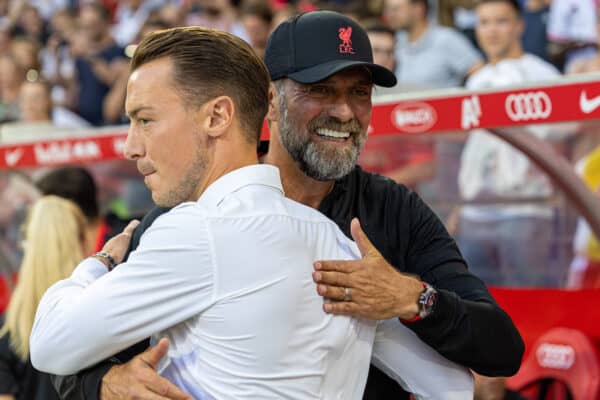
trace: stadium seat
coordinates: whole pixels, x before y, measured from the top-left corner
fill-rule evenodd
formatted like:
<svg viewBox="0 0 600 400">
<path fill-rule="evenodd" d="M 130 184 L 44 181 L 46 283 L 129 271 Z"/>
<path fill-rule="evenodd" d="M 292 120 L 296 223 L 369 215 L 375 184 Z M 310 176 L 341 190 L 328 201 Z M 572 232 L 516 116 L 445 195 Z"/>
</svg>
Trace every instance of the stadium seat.
<svg viewBox="0 0 600 400">
<path fill-rule="evenodd" d="M 541 336 L 535 343 L 517 375 L 509 379 L 508 386 L 531 399 L 541 400 L 558 399 L 589 400 L 600 400 L 600 357 L 595 344 L 590 338 L 579 330 L 564 328 L 554 328 Z"/>
</svg>

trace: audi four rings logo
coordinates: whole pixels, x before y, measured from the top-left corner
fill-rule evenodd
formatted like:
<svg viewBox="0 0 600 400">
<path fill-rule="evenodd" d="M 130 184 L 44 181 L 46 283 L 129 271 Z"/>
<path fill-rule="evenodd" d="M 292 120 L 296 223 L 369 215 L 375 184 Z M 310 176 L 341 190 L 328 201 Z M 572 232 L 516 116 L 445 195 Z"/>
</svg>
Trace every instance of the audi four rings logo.
<svg viewBox="0 0 600 400">
<path fill-rule="evenodd" d="M 520 121 L 541 120 L 548 118 L 552 111 L 552 103 L 549 96 L 544 91 L 538 91 L 534 92 L 530 92 L 514 94 L 510 94 L 506 99 L 505 104 L 506 113 L 511 120 L 516 122 Z"/>
</svg>

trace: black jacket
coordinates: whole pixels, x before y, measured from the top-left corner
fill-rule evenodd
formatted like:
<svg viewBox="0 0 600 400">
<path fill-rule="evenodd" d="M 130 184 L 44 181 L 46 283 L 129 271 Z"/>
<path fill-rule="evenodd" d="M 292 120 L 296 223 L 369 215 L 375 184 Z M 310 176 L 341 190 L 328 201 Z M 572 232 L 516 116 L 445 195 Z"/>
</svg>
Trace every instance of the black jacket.
<svg viewBox="0 0 600 400">
<path fill-rule="evenodd" d="M 353 217 L 358 217 L 365 232 L 375 246 L 391 264 L 400 271 L 416 275 L 439 290 L 434 312 L 428 318 L 407 325 L 425 342 L 449 359 L 488 376 L 512 376 L 519 368 L 524 350 L 523 341 L 508 315 L 497 305 L 481 280 L 468 272 L 466 265 L 456 245 L 435 213 L 421 200 L 417 194 L 387 178 L 365 172 L 357 166 L 354 171 L 336 183 L 332 191 L 324 200 L 319 209 L 339 226 L 346 235 L 350 238 L 350 223 Z M 63 399 L 98 399 L 98 390 L 102 377 L 114 362 L 125 362 L 148 346 L 147 342 L 143 342 L 121 353 L 111 360 L 83 372 L 76 376 L 54 378 L 55 386 Z M 364 398 L 369 400 L 409 398 L 397 384 L 375 368 L 371 367 Z M 142 221 L 134 233 L 129 250 L 135 249 L 144 230 L 150 226 L 153 220 L 169 209 L 155 208 Z"/>
</svg>

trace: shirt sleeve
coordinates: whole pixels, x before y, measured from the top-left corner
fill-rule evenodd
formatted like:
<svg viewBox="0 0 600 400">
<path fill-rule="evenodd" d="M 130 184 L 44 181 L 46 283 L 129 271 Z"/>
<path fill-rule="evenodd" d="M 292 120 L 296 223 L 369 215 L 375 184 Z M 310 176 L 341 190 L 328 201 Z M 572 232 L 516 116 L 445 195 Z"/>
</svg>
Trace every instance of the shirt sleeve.
<svg viewBox="0 0 600 400">
<path fill-rule="evenodd" d="M 380 322 L 377 327 L 372 356 L 372 364 L 398 382 L 404 389 L 422 399 L 453 400 L 472 398 L 474 388 L 473 377 L 467 368 L 454 363 L 445 358 L 432 348 L 420 340 L 416 334 L 403 325 L 396 318 Z"/>
<path fill-rule="evenodd" d="M 444 44 L 445 51 L 444 53 L 449 56 L 448 61 L 452 70 L 459 76 L 466 77 L 467 74 L 475 64 L 482 61 L 482 57 L 475 48 L 468 40 L 468 39 L 451 28 L 447 28 L 447 37 Z"/>
<path fill-rule="evenodd" d="M 407 263 L 407 272 L 416 274 L 439 291 L 433 312 L 426 318 L 408 325 L 421 339 L 445 357 L 457 363 L 468 367 L 478 373 L 489 376 L 511 376 L 518 371 L 524 351 L 524 343 L 510 317 L 498 306 L 482 281 L 468 271 L 455 243 L 435 214 L 415 193 L 409 199 L 410 240 Z"/>
<path fill-rule="evenodd" d="M 30 341 L 32 363 L 38 370 L 61 375 L 73 374 L 102 360 L 158 332 L 173 326 L 203 311 L 214 302 L 214 272 L 208 225 L 194 203 L 187 203 L 158 218 L 143 236 L 138 249 L 131 253 L 128 260 L 109 273 L 101 262 L 93 258 L 86 259 L 76 268 L 71 277 L 52 286 L 43 297 L 38 308 Z"/>
</svg>

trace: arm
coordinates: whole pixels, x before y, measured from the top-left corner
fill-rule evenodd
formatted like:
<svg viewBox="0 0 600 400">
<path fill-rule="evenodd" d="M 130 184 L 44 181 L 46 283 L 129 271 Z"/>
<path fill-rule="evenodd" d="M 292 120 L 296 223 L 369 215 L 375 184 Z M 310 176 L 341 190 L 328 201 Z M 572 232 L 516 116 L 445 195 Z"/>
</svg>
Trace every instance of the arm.
<svg viewBox="0 0 600 400">
<path fill-rule="evenodd" d="M 483 375 L 506 376 L 514 374 L 519 368 L 524 350 L 523 341 L 508 315 L 497 306 L 482 281 L 469 273 L 454 241 L 448 234 L 437 216 L 413 193 L 398 185 L 392 188 L 389 183 L 383 182 L 379 186 L 384 186 L 385 208 L 375 208 L 376 213 L 364 216 L 368 221 L 366 234 L 353 223 L 351 234 L 361 249 L 363 259 L 356 261 L 321 261 L 315 265 L 316 272 L 313 276 L 321 295 L 332 300 L 344 300 L 344 286 L 352 289 L 352 301 L 339 301 L 324 304 L 325 312 L 383 320 L 396 317 L 410 319 L 417 314 L 417 299 L 423 288 L 420 279 L 434 286 L 439 291 L 433 312 L 425 319 L 409 324 L 410 328 L 426 343 L 450 360 L 467 367 Z M 366 237 L 373 238 L 374 246 Z M 383 249 L 383 255 L 377 248 Z"/>
<path fill-rule="evenodd" d="M 127 362 L 148 348 L 149 340 L 145 340 L 108 359 L 75 375 L 64 376 L 54 375 L 50 377 L 53 385 L 62 400 L 84 400 L 110 399 L 107 394 L 99 397 L 102 388 L 112 387 L 111 391 L 118 392 L 119 386 L 124 390 L 131 386 L 131 380 L 118 380 L 123 374 L 123 370 L 117 370 L 114 366 Z M 138 247 L 140 239 L 143 234 L 158 217 L 170 209 L 154 207 L 142 220 L 133 233 L 129 247 L 122 261 L 127 260 L 130 253 Z M 155 394 L 162 391 L 160 384 L 160 377 L 155 372 L 155 386 L 148 389 Z"/>
<path fill-rule="evenodd" d="M 447 400 L 473 398 L 474 386 L 473 377 L 468 369 L 446 359 L 432 348 L 424 343 L 410 330 L 404 326 L 396 319 L 391 319 L 380 322 L 377 327 L 371 363 L 384 372 L 399 383 L 404 389 L 414 394 L 420 399 L 430 399 Z"/>
<path fill-rule="evenodd" d="M 450 360 L 466 366 L 483 375 L 496 376 L 507 376 L 515 374 L 519 368 L 524 351 L 524 345 L 519 333 L 509 317 L 495 302 L 482 281 L 469 272 L 454 241 L 447 233 L 441 222 L 429 207 L 415 194 L 408 199 L 412 203 L 409 208 L 411 215 L 411 238 L 407 261 L 407 272 L 418 274 L 422 280 L 431 284 L 438 290 L 438 296 L 433 313 L 429 317 L 408 325 L 424 341 Z"/>
<path fill-rule="evenodd" d="M 86 259 L 76 269 L 71 278 L 57 283 L 47 291 L 40 303 L 31 337 L 31 359 L 36 368 L 53 373 L 70 374 L 94 364 L 155 333 L 168 328 L 201 312 L 213 302 L 212 267 L 208 241 L 208 231 L 203 219 L 192 211 L 196 204 L 188 204 L 180 207 L 156 221 L 144 236 L 139 247 L 130 257 L 128 261 L 109 273 L 103 264 L 95 259 Z"/>
</svg>

